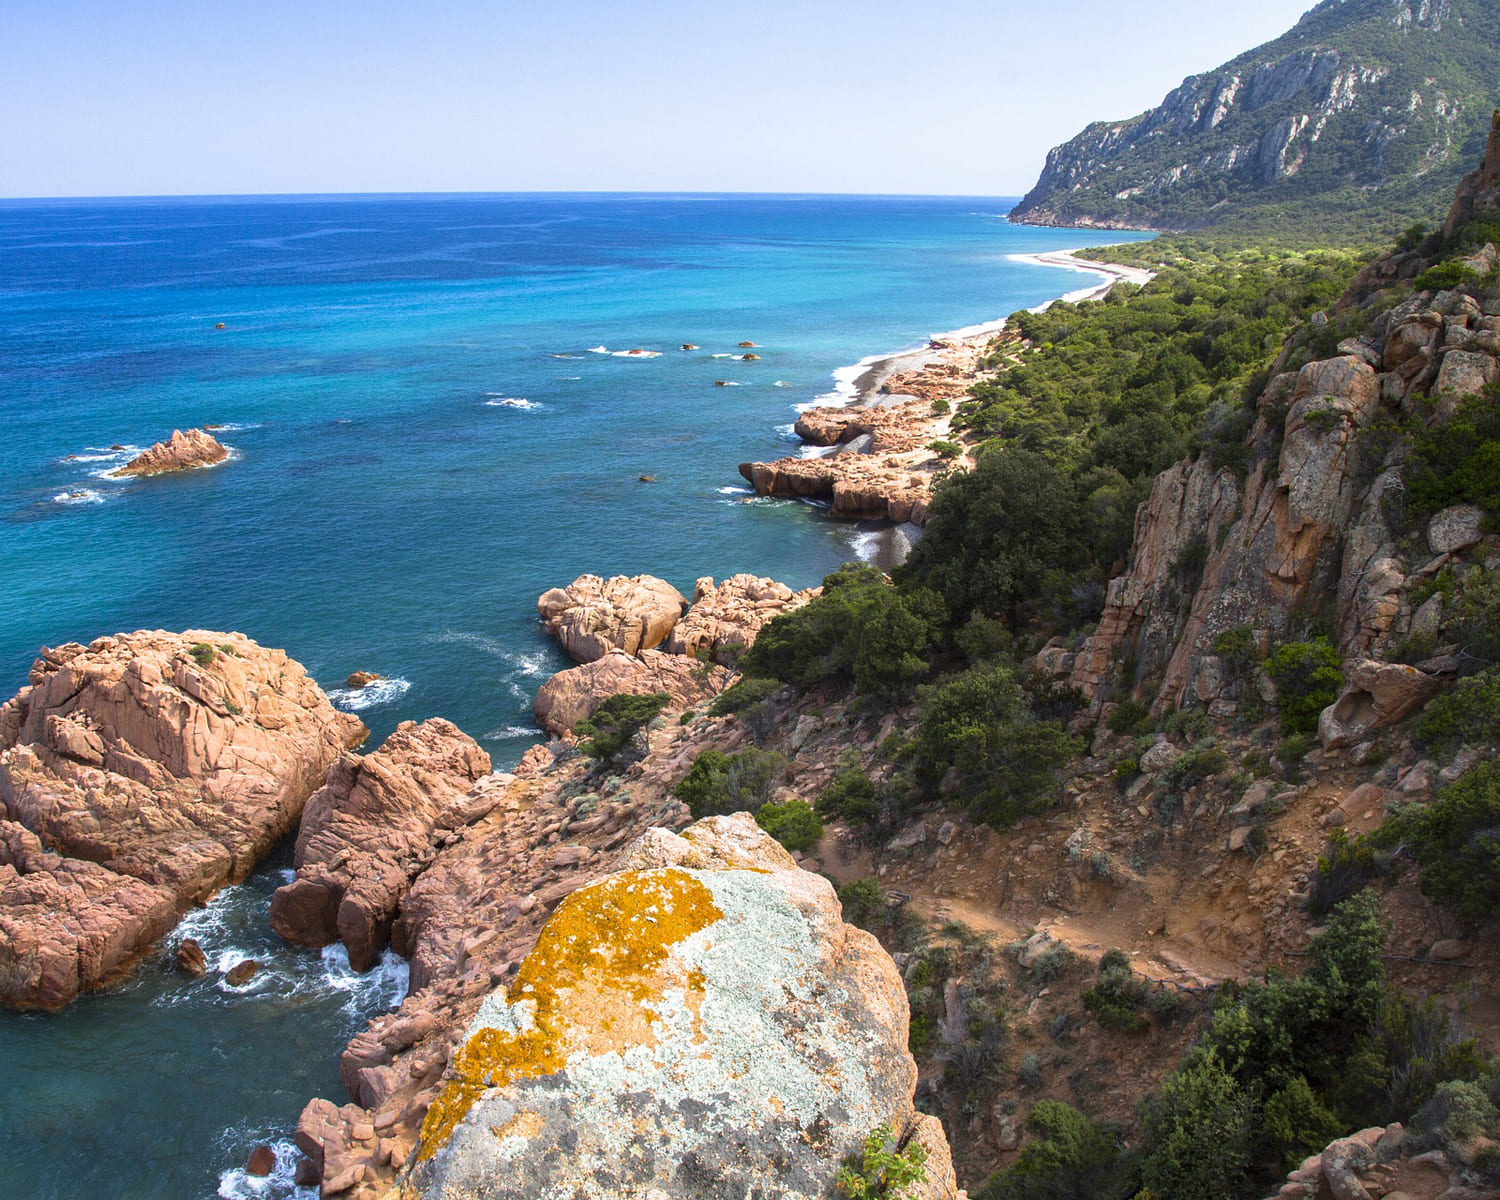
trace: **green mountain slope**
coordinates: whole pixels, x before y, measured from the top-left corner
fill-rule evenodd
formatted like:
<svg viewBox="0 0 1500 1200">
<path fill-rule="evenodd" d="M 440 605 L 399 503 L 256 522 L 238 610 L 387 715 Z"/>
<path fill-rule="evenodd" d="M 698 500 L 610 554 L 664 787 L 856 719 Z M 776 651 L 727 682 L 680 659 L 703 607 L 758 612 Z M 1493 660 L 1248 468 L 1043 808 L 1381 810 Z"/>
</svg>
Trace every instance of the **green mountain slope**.
<svg viewBox="0 0 1500 1200">
<path fill-rule="evenodd" d="M 1482 151 L 1492 111 L 1500 102 L 1500 0 L 1325 0 L 1307 13 L 1292 30 L 1210 72 L 1189 77 L 1156 108 L 1126 121 L 1096 123 L 1049 153 L 1042 176 L 1010 217 L 1030 223 L 1185 230 L 1209 227 L 1368 242 L 1417 220 L 1440 220 L 1460 176 Z"/>
</svg>

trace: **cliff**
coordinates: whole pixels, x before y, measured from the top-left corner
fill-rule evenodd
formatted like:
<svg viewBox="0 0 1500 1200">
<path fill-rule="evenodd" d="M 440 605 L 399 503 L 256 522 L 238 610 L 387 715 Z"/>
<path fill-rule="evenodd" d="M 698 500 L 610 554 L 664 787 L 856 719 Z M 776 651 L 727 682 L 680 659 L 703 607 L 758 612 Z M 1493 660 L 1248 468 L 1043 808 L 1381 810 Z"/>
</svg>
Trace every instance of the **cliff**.
<svg viewBox="0 0 1500 1200">
<path fill-rule="evenodd" d="M 1493 0 L 1440 0 L 1418 4 L 1397 0 L 1326 0 L 1310 10 L 1289 32 L 1210 71 L 1188 77 L 1155 108 L 1130 119 L 1093 124 L 1050 152 L 1037 183 L 1011 214 L 1012 220 L 1043 224 L 1126 228 L 1193 229 L 1211 226 L 1317 234 L 1332 230 L 1359 240 L 1441 214 L 1459 177 L 1478 152 L 1500 91 L 1500 6 Z"/>
</svg>

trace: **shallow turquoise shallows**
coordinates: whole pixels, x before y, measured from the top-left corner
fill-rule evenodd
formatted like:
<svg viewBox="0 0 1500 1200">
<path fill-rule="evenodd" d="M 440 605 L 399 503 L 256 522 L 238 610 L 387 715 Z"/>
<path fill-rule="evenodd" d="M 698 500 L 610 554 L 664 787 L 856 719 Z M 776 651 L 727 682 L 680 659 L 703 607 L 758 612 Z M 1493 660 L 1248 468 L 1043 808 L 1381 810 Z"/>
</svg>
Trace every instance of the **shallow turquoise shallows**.
<svg viewBox="0 0 1500 1200">
<path fill-rule="evenodd" d="M 502 767 L 534 740 L 529 704 L 539 682 L 567 663 L 536 625 L 536 595 L 584 573 L 657 573 L 689 593 L 697 576 L 752 571 L 805 587 L 860 550 L 862 534 L 801 503 L 748 501 L 736 463 L 786 455 L 796 406 L 833 393 L 835 369 L 1054 297 L 1089 280 L 1007 256 L 1089 243 L 1090 234 L 1007 226 L 1008 200 L 951 198 L 554 195 L 0 202 L 0 697 L 21 686 L 37 646 L 143 627 L 232 629 L 286 650 L 382 738 L 400 720 L 444 715 L 478 738 Z M 401 995 L 404 967 L 393 959 L 361 978 L 342 959 L 283 947 L 266 928 L 266 905 L 291 856 L 281 856 L 190 919 L 215 968 L 249 955 L 267 966 L 245 991 L 175 976 L 164 956 L 146 962 L 128 983 L 52 1017 L 0 1014 L 0 1198 L 289 1196 L 289 1170 L 259 1184 L 237 1170 L 256 1141 L 285 1138 L 310 1095 L 342 1099 L 336 1056 L 350 1032 Z M 105 473 L 173 429 L 215 423 L 234 457 L 219 468 L 147 481 L 115 482 Z M 338 690 L 352 670 L 378 671 L 387 681 L 356 695 Z"/>
</svg>

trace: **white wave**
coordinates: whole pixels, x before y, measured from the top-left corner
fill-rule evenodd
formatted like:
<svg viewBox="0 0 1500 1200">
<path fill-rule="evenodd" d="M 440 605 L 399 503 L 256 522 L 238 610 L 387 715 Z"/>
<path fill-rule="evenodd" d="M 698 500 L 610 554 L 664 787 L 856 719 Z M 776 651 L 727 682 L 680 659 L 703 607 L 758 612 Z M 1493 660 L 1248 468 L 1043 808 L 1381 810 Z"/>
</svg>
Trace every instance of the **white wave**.
<svg viewBox="0 0 1500 1200">
<path fill-rule="evenodd" d="M 523 738 L 529 738 L 534 740 L 545 736 L 536 725 L 509 725 L 496 728 L 483 735 L 486 740 Z"/>
<path fill-rule="evenodd" d="M 52 498 L 53 502 L 66 505 L 89 504 L 103 504 L 106 498 L 97 491 L 90 489 L 77 489 L 56 494 Z"/>
<path fill-rule="evenodd" d="M 720 359 L 738 358 L 738 355 L 727 353 L 715 353 L 710 355 L 711 358 Z"/>
<path fill-rule="evenodd" d="M 285 884 L 289 884 L 295 881 L 297 877 L 297 871 L 293 868 L 283 868 L 278 873 Z"/>
<path fill-rule="evenodd" d="M 214 944 L 229 931 L 226 921 L 229 910 L 236 900 L 241 885 L 231 885 L 220 890 L 205 906 L 192 910 L 183 916 L 168 939 L 168 948 L 174 952 L 183 940 L 190 938 L 200 943 Z"/>
<path fill-rule="evenodd" d="M 603 354 L 609 354 L 611 353 L 606 346 L 602 345 L 588 348 L 588 353 Z"/>
<path fill-rule="evenodd" d="M 412 687 L 410 681 L 397 677 L 378 680 L 359 688 L 335 688 L 326 690 L 329 701 L 337 708 L 347 712 L 358 712 L 396 701 Z"/>
<path fill-rule="evenodd" d="M 382 1010 L 394 1009 L 404 1001 L 409 990 L 410 965 L 388 947 L 370 970 L 362 973 L 354 971 L 350 965 L 346 948 L 340 943 L 334 943 L 321 949 L 322 972 L 320 982 L 324 987 L 347 995 L 346 1009 L 352 1014 L 368 1011 L 375 1000 Z"/>
<path fill-rule="evenodd" d="M 722 387 L 738 387 L 742 385 L 738 382 L 732 381 L 715 381 L 715 386 Z"/>
<path fill-rule="evenodd" d="M 735 497 L 722 499 L 719 503 L 729 505 L 748 505 L 760 507 L 769 507 L 788 506 L 803 503 L 800 499 L 743 494 Z"/>
<path fill-rule="evenodd" d="M 142 451 L 141 447 L 131 445 L 117 447 L 87 447 L 85 452 L 66 455 L 60 462 L 69 463 L 115 462 L 129 459 Z"/>
<path fill-rule="evenodd" d="M 230 422 L 224 422 L 204 426 L 206 431 L 214 434 L 223 433 L 230 433 L 257 429 L 261 428 L 261 423 L 255 422 L 244 423 Z"/>
<path fill-rule="evenodd" d="M 837 452 L 841 447 L 837 446 L 818 446 L 810 444 L 805 444 L 800 447 L 797 456 L 802 459 L 816 459 L 830 456 Z"/>
<path fill-rule="evenodd" d="M 581 357 L 581 355 L 566 353 L 554 353 L 550 356 L 555 359 L 576 359 Z"/>
<path fill-rule="evenodd" d="M 745 486 L 728 485 L 716 489 L 717 493 L 721 495 L 746 495 L 753 494 L 753 489 Z"/>
<path fill-rule="evenodd" d="M 534 411 L 542 407 L 539 403 L 531 401 L 525 398 L 509 397 L 503 397 L 496 393 L 486 393 L 497 398 L 485 400 L 485 406 L 511 408 L 526 411 Z"/>
<path fill-rule="evenodd" d="M 878 555 L 882 544 L 883 533 L 879 531 L 856 532 L 850 536 L 849 541 L 852 549 L 857 558 L 868 563 L 873 563 Z"/>
<path fill-rule="evenodd" d="M 317 1187 L 299 1188 L 295 1182 L 296 1166 L 301 1156 L 293 1141 L 284 1137 L 264 1142 L 275 1152 L 275 1164 L 270 1174 L 263 1177 L 252 1176 L 242 1167 L 222 1171 L 219 1176 L 217 1196 L 224 1200 L 311 1200 L 318 1196 Z M 220 1139 L 244 1147 L 245 1139 L 241 1134 Z"/>
<path fill-rule="evenodd" d="M 642 359 L 660 357 L 662 353 L 659 351 L 649 350 L 638 348 L 628 350 L 611 352 L 611 356 L 616 357 Z"/>
<path fill-rule="evenodd" d="M 516 650 L 487 635 L 472 632 L 449 630 L 439 634 L 429 635 L 424 639 L 429 643 L 466 645 L 499 660 L 513 672 L 529 678 L 549 678 L 557 669 L 554 659 L 548 650 L 542 649 L 525 652 Z"/>
<path fill-rule="evenodd" d="M 775 431 L 782 440 L 794 442 L 802 441 L 795 431 L 795 423 L 788 423 L 774 427 Z"/>
<path fill-rule="evenodd" d="M 780 388 L 788 387 L 792 385 L 786 381 L 778 380 L 774 381 L 772 386 Z"/>
<path fill-rule="evenodd" d="M 258 992 L 272 988 L 273 983 L 279 979 L 279 972 L 269 969 L 267 963 L 242 949 L 232 947 L 218 951 L 212 968 L 220 974 L 216 986 L 219 991 L 229 994 L 236 995 Z M 249 960 L 256 961 L 258 969 L 243 985 L 231 986 L 226 977 L 233 968 Z"/>
</svg>

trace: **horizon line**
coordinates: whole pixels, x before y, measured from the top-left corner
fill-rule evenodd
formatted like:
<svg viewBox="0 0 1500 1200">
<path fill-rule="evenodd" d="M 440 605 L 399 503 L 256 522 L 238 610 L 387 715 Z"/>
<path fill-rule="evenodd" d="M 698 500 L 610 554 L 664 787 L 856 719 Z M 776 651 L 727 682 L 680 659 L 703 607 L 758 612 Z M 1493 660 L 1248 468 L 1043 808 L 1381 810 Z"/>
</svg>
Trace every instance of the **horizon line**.
<svg viewBox="0 0 1500 1200">
<path fill-rule="evenodd" d="M 412 198 L 448 199 L 518 197 L 617 197 L 703 199 L 725 197 L 807 199 L 836 197 L 855 199 L 944 199 L 1018 203 L 1022 196 L 1011 194 L 891 192 L 705 190 L 595 189 L 579 190 L 557 189 L 518 189 L 506 191 L 452 190 L 440 191 L 254 192 L 109 193 L 105 194 L 0 196 L 0 205 L 43 204 L 94 202 L 132 202 L 242 200 L 346 200 Z"/>
</svg>

